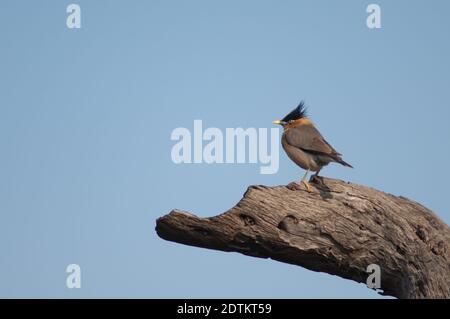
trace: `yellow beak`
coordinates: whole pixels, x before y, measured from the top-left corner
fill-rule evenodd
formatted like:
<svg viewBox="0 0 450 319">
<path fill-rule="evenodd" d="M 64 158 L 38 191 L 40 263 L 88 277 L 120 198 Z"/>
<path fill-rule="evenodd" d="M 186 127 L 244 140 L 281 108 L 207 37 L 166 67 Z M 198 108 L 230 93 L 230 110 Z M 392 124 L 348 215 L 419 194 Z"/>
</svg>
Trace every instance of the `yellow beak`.
<svg viewBox="0 0 450 319">
<path fill-rule="evenodd" d="M 274 124 L 282 125 L 284 123 L 280 120 L 276 120 L 271 123 Z"/>
</svg>

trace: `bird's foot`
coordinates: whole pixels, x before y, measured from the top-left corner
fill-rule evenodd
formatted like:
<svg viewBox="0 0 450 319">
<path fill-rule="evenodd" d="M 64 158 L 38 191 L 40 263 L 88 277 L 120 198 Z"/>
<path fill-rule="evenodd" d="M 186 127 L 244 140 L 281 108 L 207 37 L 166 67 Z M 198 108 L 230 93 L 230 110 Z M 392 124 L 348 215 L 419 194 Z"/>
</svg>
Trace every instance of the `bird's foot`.
<svg viewBox="0 0 450 319">
<path fill-rule="evenodd" d="M 307 181 L 303 180 L 301 180 L 301 184 L 304 184 L 308 192 L 312 192 L 312 191 L 311 187 Z"/>
<path fill-rule="evenodd" d="M 312 182 L 320 185 L 324 185 L 324 182 L 322 177 L 317 175 L 312 175 L 314 176 L 311 176 L 310 182 Z"/>
</svg>

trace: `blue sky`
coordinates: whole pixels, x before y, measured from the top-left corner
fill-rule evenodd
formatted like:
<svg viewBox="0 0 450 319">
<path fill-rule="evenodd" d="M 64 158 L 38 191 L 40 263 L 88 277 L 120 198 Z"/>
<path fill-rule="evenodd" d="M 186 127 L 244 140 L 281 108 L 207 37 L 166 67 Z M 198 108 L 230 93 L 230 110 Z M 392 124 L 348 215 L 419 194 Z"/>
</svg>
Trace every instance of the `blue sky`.
<svg viewBox="0 0 450 319">
<path fill-rule="evenodd" d="M 259 175 L 259 164 L 174 164 L 171 159 L 171 131 L 178 127 L 192 128 L 194 119 L 201 119 L 205 127 L 273 128 L 271 121 L 282 117 L 304 98 L 312 118 L 327 139 L 355 169 L 330 164 L 321 174 L 362 184 L 416 200 L 436 212 L 448 225 L 450 218 L 446 198 L 450 156 L 448 143 L 449 127 L 450 48 L 448 39 L 450 2 L 442 1 L 375 1 L 382 9 L 382 29 L 373 30 L 366 28 L 366 8 L 370 1 L 174 1 L 80 1 L 82 28 L 74 31 L 66 27 L 68 1 L 0 1 L 0 150 L 0 297 L 100 297 L 199 298 L 203 297 L 326 298 L 382 298 L 361 284 L 279 262 L 185 246 L 160 240 L 154 231 L 155 219 L 176 207 L 209 217 L 225 211 L 237 202 L 250 184 L 281 185 L 299 179 L 303 173 L 281 152 L 279 173 L 272 175 Z M 66 289 L 66 265 L 78 263 L 82 270 L 82 289 Z"/>
</svg>

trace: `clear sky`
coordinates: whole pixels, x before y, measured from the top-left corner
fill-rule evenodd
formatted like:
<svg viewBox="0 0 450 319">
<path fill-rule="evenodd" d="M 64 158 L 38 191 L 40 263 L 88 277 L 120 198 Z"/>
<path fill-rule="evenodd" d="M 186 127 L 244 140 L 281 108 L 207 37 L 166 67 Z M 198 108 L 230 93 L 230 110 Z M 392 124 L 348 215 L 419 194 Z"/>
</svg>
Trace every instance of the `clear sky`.
<svg viewBox="0 0 450 319">
<path fill-rule="evenodd" d="M 259 175 L 259 164 L 173 164 L 171 132 L 178 127 L 192 128 L 194 119 L 202 119 L 204 127 L 272 128 L 271 121 L 282 117 L 304 98 L 309 108 L 310 116 L 326 138 L 355 169 L 330 164 L 321 174 L 362 184 L 416 200 L 436 212 L 448 224 L 450 220 L 448 201 L 450 116 L 449 93 L 450 84 L 449 1 L 300 1 L 230 0 L 154 1 L 73 1 L 81 6 L 81 29 L 67 29 L 66 22 L 68 1 L 43 1 L 0 0 L 0 297 L 204 297 L 327 298 L 332 297 L 381 298 L 362 284 L 273 261 L 185 246 L 161 240 L 154 231 L 155 219 L 176 207 L 204 216 L 216 215 L 235 205 L 250 184 L 281 185 L 299 179 L 303 173 L 281 150 L 279 172 L 272 175 Z M 79 264 L 82 271 L 82 289 L 66 288 L 66 265 Z M 382 29 L 368 29 L 366 7 L 372 2 L 381 5 Z"/>
</svg>

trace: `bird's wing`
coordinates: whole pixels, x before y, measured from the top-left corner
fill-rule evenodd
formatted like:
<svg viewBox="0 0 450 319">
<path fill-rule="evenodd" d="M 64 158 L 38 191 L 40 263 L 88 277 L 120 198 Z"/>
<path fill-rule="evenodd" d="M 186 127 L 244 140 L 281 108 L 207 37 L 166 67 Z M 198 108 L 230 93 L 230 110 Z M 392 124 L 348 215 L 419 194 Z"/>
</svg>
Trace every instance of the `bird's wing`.
<svg viewBox="0 0 450 319">
<path fill-rule="evenodd" d="M 342 155 L 342 154 L 338 152 L 324 139 L 323 140 L 334 152 L 336 154 L 340 156 Z"/>
<path fill-rule="evenodd" d="M 327 142 L 316 128 L 312 125 L 302 125 L 297 127 L 289 128 L 285 133 L 287 142 L 291 145 L 306 151 L 316 152 L 321 153 L 332 156 L 339 155 L 339 153 Z"/>
</svg>

